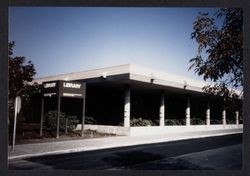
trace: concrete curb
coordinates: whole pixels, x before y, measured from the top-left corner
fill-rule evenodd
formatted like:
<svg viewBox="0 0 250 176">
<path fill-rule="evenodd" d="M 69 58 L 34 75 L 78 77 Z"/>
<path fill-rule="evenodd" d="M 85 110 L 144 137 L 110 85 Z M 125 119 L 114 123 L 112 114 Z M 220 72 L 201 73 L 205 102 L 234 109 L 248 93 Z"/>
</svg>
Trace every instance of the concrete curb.
<svg viewBox="0 0 250 176">
<path fill-rule="evenodd" d="M 92 151 L 96 150 L 105 149 L 115 148 L 129 146 L 139 145 L 148 144 L 152 144 L 164 142 L 168 142 L 184 140 L 191 139 L 204 138 L 208 137 L 221 136 L 235 134 L 239 134 L 243 132 L 223 132 L 225 133 L 215 134 L 207 134 L 203 135 L 191 136 L 177 137 L 175 136 L 171 138 L 160 139 L 148 140 L 132 142 L 124 142 L 123 144 L 119 143 L 111 144 L 107 144 L 103 146 L 85 147 L 75 148 L 59 150 L 42 152 L 39 153 L 27 154 L 13 156 L 9 156 L 8 158 L 9 160 L 14 159 L 28 158 L 31 157 L 48 155 L 57 154 L 63 154 L 77 152 Z"/>
</svg>

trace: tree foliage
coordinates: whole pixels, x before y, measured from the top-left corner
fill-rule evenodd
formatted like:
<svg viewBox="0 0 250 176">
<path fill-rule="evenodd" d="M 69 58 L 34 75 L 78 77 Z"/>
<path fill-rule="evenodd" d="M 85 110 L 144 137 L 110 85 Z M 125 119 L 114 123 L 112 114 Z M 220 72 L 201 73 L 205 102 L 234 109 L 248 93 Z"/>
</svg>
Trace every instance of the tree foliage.
<svg viewBox="0 0 250 176">
<path fill-rule="evenodd" d="M 205 92 L 209 94 L 217 95 L 223 98 L 223 102 L 224 107 L 227 111 L 231 111 L 233 112 L 238 110 L 242 108 L 242 104 L 241 100 L 239 96 L 235 91 L 231 90 L 228 89 L 225 85 L 226 84 L 221 84 L 223 85 L 209 85 L 204 87 L 203 90 Z"/>
<path fill-rule="evenodd" d="M 199 13 L 199 14 L 193 24 L 193 31 L 191 34 L 191 39 L 195 39 L 198 44 L 198 47 L 196 56 L 190 60 L 191 65 L 188 70 L 193 69 L 199 76 L 203 76 L 203 79 L 206 80 L 210 79 L 211 81 L 215 82 L 215 86 L 212 89 L 211 86 L 203 88 L 208 92 L 214 90 L 211 92 L 219 94 L 223 93 L 225 97 L 227 94 L 232 96 L 232 92 L 227 92 L 229 87 L 235 88 L 243 86 L 243 10 L 240 8 L 222 8 L 212 15 L 209 15 L 209 13 Z"/>
<path fill-rule="evenodd" d="M 26 65 L 25 57 L 21 56 L 19 56 L 13 57 L 13 49 L 15 45 L 15 44 L 13 41 L 9 43 L 9 99 L 12 99 L 17 96 L 21 94 L 24 89 L 30 85 L 27 83 L 32 81 L 34 76 L 36 73 L 33 63 L 30 60 Z"/>
<path fill-rule="evenodd" d="M 33 81 L 34 76 L 36 73 L 36 71 L 32 62 L 28 60 L 27 64 L 26 61 L 25 57 L 21 56 L 13 56 L 13 51 L 15 44 L 15 41 L 9 42 L 9 90 L 8 94 L 9 98 L 9 112 L 11 119 L 13 116 L 14 104 L 14 100 L 16 96 L 21 96 L 22 102 L 22 108 L 20 114 L 22 114 L 27 108 L 27 106 L 31 104 L 31 97 L 35 94 L 39 93 L 41 89 L 39 85 L 35 83 L 36 84 L 30 84 L 31 81 Z"/>
</svg>

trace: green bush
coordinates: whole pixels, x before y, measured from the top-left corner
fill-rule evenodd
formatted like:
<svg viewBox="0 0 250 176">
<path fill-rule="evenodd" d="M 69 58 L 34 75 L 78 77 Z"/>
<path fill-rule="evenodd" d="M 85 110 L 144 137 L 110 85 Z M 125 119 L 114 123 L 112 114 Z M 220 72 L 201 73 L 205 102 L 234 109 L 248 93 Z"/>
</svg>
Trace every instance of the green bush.
<svg viewBox="0 0 250 176">
<path fill-rule="evenodd" d="M 205 125 L 206 124 L 205 120 L 203 120 L 199 118 L 191 118 L 190 122 L 192 126 L 193 125 Z"/>
<path fill-rule="evenodd" d="M 175 119 L 166 119 L 165 121 L 165 125 L 172 126 L 180 125 L 184 125 L 185 122 L 181 120 Z"/>
<path fill-rule="evenodd" d="M 53 130 L 57 128 L 57 111 L 50 111 L 46 113 L 45 116 L 45 126 L 50 129 L 54 129 Z M 65 119 L 66 114 L 63 112 L 61 112 L 60 115 L 60 127 L 61 129 L 63 119 Z"/>
<path fill-rule="evenodd" d="M 210 124 L 222 124 L 222 120 L 210 120 Z"/>
<path fill-rule="evenodd" d="M 60 122 L 59 127 L 61 130 L 65 130 L 66 122 L 66 118 L 68 121 L 68 130 L 72 130 L 75 129 L 79 121 L 77 117 L 78 116 L 69 116 L 71 115 L 65 116 L 67 115 L 63 112 L 61 112 L 60 115 Z M 49 111 L 49 112 L 45 114 L 45 126 L 48 128 L 53 130 L 57 128 L 57 111 Z"/>
<path fill-rule="evenodd" d="M 85 116 L 85 124 L 97 124 L 97 122 L 93 117 Z"/>
<path fill-rule="evenodd" d="M 236 124 L 236 121 L 231 119 L 226 119 L 226 123 L 229 124 Z"/>
<path fill-rule="evenodd" d="M 68 130 L 72 131 L 72 130 L 76 129 L 77 125 L 79 122 L 79 120 L 77 116 L 73 116 L 69 115 L 67 116 L 68 120 Z M 65 123 L 63 126 L 65 130 Z M 65 120 L 64 121 L 66 124 Z"/>
<path fill-rule="evenodd" d="M 153 126 L 153 124 L 152 120 L 150 120 L 139 118 L 132 118 L 130 121 L 130 125 L 133 126 Z"/>
<path fill-rule="evenodd" d="M 153 120 L 152 123 L 153 121 L 153 126 L 159 126 L 159 120 Z"/>
</svg>

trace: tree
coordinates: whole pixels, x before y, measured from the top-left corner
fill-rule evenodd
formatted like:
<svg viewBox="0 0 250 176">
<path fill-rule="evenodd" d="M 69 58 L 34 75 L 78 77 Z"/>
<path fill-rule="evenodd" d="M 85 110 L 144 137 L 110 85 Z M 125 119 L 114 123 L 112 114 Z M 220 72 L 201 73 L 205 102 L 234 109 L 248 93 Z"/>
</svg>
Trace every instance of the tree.
<svg viewBox="0 0 250 176">
<path fill-rule="evenodd" d="M 243 86 L 243 10 L 240 8 L 222 8 L 211 16 L 207 13 L 199 13 L 199 14 L 193 24 L 193 30 L 194 30 L 191 34 L 191 39 L 195 39 L 198 44 L 198 48 L 196 56 L 188 61 L 192 64 L 190 65 L 189 70 L 193 68 L 195 72 L 205 80 L 209 79 L 215 83 L 215 84 L 203 88 L 204 91 L 210 93 L 224 96 L 225 97 L 234 97 L 237 95 L 233 89 L 229 90 L 229 88 L 234 88 L 236 89 Z"/>
<path fill-rule="evenodd" d="M 16 96 L 21 95 L 22 91 L 28 86 L 28 82 L 30 82 L 32 81 L 34 76 L 36 73 L 34 66 L 31 61 L 27 61 L 29 62 L 26 64 L 25 63 L 25 57 L 21 56 L 13 57 L 13 49 L 15 45 L 15 44 L 13 41 L 9 43 L 9 99 L 11 100 L 16 97 Z"/>
<path fill-rule="evenodd" d="M 9 90 L 8 94 L 9 98 L 9 111 L 10 117 L 13 117 L 14 107 L 14 100 L 16 96 L 21 96 L 22 102 L 22 109 L 29 103 L 30 103 L 31 96 L 37 92 L 39 92 L 39 88 L 38 84 L 30 84 L 31 81 L 33 81 L 33 78 L 36 73 L 33 63 L 29 60 L 26 64 L 25 61 L 25 57 L 21 56 L 19 56 L 13 57 L 13 49 L 15 45 L 14 41 L 10 42 L 9 43 Z"/>
</svg>

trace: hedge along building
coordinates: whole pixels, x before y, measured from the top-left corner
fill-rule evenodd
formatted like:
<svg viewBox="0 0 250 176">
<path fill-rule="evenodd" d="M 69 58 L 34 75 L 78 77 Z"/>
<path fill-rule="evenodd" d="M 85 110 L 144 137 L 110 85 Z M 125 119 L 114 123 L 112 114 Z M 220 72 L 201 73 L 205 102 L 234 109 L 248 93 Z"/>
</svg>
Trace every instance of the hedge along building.
<svg viewBox="0 0 250 176">
<path fill-rule="evenodd" d="M 52 76 L 36 79 L 35 82 L 42 84 L 43 82 L 59 80 L 83 82 L 86 83 L 86 117 L 92 117 L 97 121 L 97 125 L 85 125 L 83 129 L 90 129 L 102 132 L 113 133 L 123 135 L 134 135 L 158 133 L 166 133 L 175 132 L 209 130 L 238 128 L 242 128 L 242 124 L 239 124 L 239 120 L 242 113 L 240 106 L 235 109 L 226 109 L 222 97 L 215 96 L 204 93 L 202 88 L 208 83 L 187 78 L 161 72 L 150 69 L 129 64 L 92 70 Z M 149 119 L 155 122 L 155 126 L 139 127 L 133 127 L 130 122 L 135 118 Z M 177 119 L 183 122 L 183 125 L 173 126 L 169 126 L 167 122 L 171 122 L 171 119 Z M 200 119 L 204 121 L 204 125 L 194 125 L 195 119 Z M 229 118 L 233 123 L 227 124 Z"/>
</svg>

